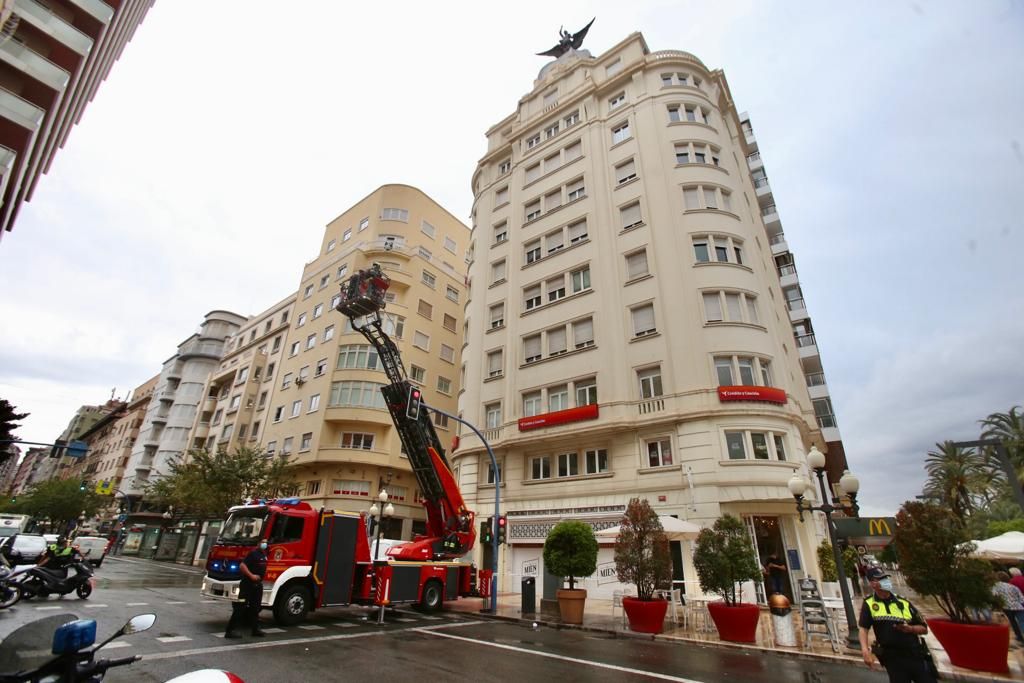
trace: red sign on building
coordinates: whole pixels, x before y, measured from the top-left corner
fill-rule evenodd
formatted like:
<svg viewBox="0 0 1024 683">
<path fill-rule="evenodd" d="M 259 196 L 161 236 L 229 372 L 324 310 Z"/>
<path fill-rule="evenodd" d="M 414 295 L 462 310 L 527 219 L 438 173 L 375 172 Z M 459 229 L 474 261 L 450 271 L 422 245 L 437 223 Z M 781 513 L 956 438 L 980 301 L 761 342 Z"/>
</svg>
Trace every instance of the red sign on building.
<svg viewBox="0 0 1024 683">
<path fill-rule="evenodd" d="M 598 414 L 598 404 L 590 404 L 584 406 L 522 418 L 518 420 L 519 431 L 525 431 L 583 420 L 596 419 Z"/>
<path fill-rule="evenodd" d="M 718 391 L 720 401 L 758 401 L 775 403 L 783 405 L 787 403 L 786 391 L 778 388 L 759 386 L 719 386 Z"/>
</svg>

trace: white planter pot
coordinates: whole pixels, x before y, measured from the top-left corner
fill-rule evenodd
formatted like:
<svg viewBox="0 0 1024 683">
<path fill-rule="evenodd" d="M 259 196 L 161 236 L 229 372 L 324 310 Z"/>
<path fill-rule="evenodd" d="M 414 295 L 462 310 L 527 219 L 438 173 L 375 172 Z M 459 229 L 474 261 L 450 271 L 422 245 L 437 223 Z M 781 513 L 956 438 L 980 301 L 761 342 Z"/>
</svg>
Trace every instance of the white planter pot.
<svg viewBox="0 0 1024 683">
<path fill-rule="evenodd" d="M 820 585 L 820 589 L 822 597 L 841 598 L 840 586 L 838 581 L 834 582 L 822 582 Z M 852 582 L 848 577 L 847 579 L 847 585 L 849 589 L 849 593 L 851 597 L 855 595 Z"/>
</svg>

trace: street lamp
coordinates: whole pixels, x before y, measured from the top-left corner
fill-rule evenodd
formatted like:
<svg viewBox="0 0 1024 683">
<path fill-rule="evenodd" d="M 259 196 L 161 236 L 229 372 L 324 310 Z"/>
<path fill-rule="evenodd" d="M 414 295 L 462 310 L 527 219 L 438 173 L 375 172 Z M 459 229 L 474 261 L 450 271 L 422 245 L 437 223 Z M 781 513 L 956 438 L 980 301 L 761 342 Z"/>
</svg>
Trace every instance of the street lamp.
<svg viewBox="0 0 1024 683">
<path fill-rule="evenodd" d="M 382 514 L 384 518 L 389 518 L 393 516 L 395 512 L 394 506 L 388 500 L 389 496 L 386 490 L 382 488 L 378 495 L 379 507 L 377 502 L 372 504 L 369 511 L 370 516 L 375 519 L 377 532 L 376 543 L 374 549 L 373 565 L 375 569 L 375 582 L 377 590 L 379 591 L 379 565 L 378 560 L 381 541 L 383 534 Z M 378 621 L 379 625 L 384 623 L 384 604 L 382 603 L 380 606 Z"/>
<path fill-rule="evenodd" d="M 837 569 L 839 583 L 847 621 L 848 631 L 846 643 L 848 648 L 860 650 L 857 622 L 849 592 L 843 560 L 839 549 L 835 527 L 832 518 L 832 513 L 839 510 L 851 513 L 859 519 L 859 507 L 855 499 L 861 482 L 847 469 L 839 481 L 840 488 L 849 498 L 849 506 L 840 497 L 828 497 L 825 481 L 826 456 L 813 446 L 807 456 L 807 464 L 814 472 L 818 480 L 822 497 L 822 504 L 816 507 L 804 499 L 804 495 L 814 487 L 809 480 L 795 473 L 788 483 L 788 488 L 795 499 L 801 523 L 805 511 L 819 511 L 824 513 Z"/>
</svg>

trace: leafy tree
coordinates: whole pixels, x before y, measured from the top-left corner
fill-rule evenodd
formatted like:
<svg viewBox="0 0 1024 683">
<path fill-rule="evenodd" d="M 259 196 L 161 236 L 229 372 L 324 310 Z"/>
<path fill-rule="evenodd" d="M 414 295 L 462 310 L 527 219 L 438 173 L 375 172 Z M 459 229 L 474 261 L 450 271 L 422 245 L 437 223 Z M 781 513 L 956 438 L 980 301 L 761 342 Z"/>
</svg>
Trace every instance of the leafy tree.
<svg viewBox="0 0 1024 683">
<path fill-rule="evenodd" d="M 981 507 L 990 497 L 994 487 L 992 467 L 985 455 L 972 448 L 957 448 L 951 440 L 936 445 L 936 450 L 929 452 L 926 458 L 925 467 L 928 477 L 924 487 L 924 494 L 952 511 L 963 524 L 973 512 Z"/>
<path fill-rule="evenodd" d="M 1024 412 L 1020 412 L 1020 406 L 1015 406 L 1005 413 L 994 413 L 980 421 L 983 428 L 981 436 L 985 439 L 997 439 L 1003 442 L 1008 451 L 1009 457 L 1018 475 L 1018 481 L 1024 481 Z"/>
<path fill-rule="evenodd" d="M 29 416 L 29 413 L 17 413 L 15 406 L 10 403 L 5 399 L 0 399 L 0 442 L 17 439 L 13 432 L 19 427 L 18 423 L 25 418 Z M 0 443 L 0 464 L 12 455 L 8 451 L 8 444 Z"/>
<path fill-rule="evenodd" d="M 158 505 L 167 508 L 173 507 L 173 516 L 178 519 L 188 517 L 202 520 L 223 518 L 229 508 L 249 498 L 274 497 L 290 492 L 294 488 L 293 478 L 287 468 L 287 459 L 269 457 L 261 450 L 242 447 L 230 453 L 222 449 L 212 453 L 206 450 L 192 450 L 186 458 L 173 461 L 169 466 L 169 473 L 149 485 L 146 490 L 146 497 Z"/>
<path fill-rule="evenodd" d="M 703 529 L 697 539 L 693 555 L 693 560 L 702 590 L 720 594 L 728 605 L 734 605 L 738 603 L 736 585 L 748 580 L 757 581 L 761 579 L 761 568 L 756 560 L 754 550 L 743 522 L 733 515 L 727 514 L 716 520 L 712 529 Z"/>
<path fill-rule="evenodd" d="M 978 540 L 995 537 L 1011 531 L 1024 532 L 1024 518 L 1018 518 L 1007 520 L 990 521 L 987 526 L 984 534 Z"/>
<path fill-rule="evenodd" d="M 543 557 L 546 569 L 550 573 L 556 576 L 568 576 L 570 590 L 575 590 L 575 577 L 585 577 L 595 573 L 597 564 L 598 544 L 591 526 L 583 522 L 572 520 L 565 520 L 557 524 L 547 536 L 543 549 Z"/>
<path fill-rule="evenodd" d="M 954 512 L 944 506 L 923 502 L 907 501 L 896 516 L 897 524 L 893 541 L 909 586 L 919 594 L 934 597 L 943 611 L 956 623 L 971 623 L 972 610 L 996 607 L 996 599 L 991 590 L 994 580 L 989 563 L 983 560 L 970 557 L 974 548 L 960 519 Z"/>
<path fill-rule="evenodd" d="M 832 545 L 826 540 L 819 545 L 817 552 L 817 558 L 822 581 L 834 582 L 838 581 L 838 574 Z M 858 559 L 856 549 L 847 546 L 842 552 L 843 567 L 847 577 L 855 581 L 858 575 L 857 568 Z"/>
<path fill-rule="evenodd" d="M 16 512 L 30 515 L 38 520 L 49 519 L 52 528 L 59 533 L 75 525 L 79 516 L 83 513 L 88 517 L 93 516 L 106 502 L 104 498 L 96 494 L 88 487 L 82 491 L 79 479 L 52 479 L 36 484 L 24 494 L 19 496 L 17 503 L 12 506 Z"/>
<path fill-rule="evenodd" d="M 616 540 L 614 558 L 619 581 L 636 585 L 638 599 L 648 601 L 652 599 L 655 590 L 669 586 L 672 576 L 672 570 L 669 543 L 657 514 L 646 499 L 632 498 L 629 503 L 620 524 L 620 530 Z"/>
<path fill-rule="evenodd" d="M 899 562 L 899 560 L 894 543 L 891 542 L 884 547 L 882 551 L 878 555 L 878 561 L 889 564 L 894 564 Z"/>
</svg>

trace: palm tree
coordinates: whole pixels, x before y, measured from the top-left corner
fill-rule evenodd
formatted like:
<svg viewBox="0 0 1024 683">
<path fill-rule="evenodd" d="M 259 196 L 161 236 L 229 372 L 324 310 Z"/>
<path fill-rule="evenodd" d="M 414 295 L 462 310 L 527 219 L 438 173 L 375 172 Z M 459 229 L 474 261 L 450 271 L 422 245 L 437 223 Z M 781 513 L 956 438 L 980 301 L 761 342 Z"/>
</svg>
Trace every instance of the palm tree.
<svg viewBox="0 0 1024 683">
<path fill-rule="evenodd" d="M 963 522 L 990 498 L 994 483 L 992 469 L 983 454 L 972 448 L 957 448 L 951 440 L 936 444 L 936 450 L 929 452 L 926 458 L 925 466 L 928 476 L 924 489 L 924 495 L 935 499 L 942 505 L 953 511 Z"/>
<path fill-rule="evenodd" d="M 983 425 L 982 438 L 987 439 L 997 439 L 1003 442 L 1008 452 L 1010 460 L 1018 476 L 1018 481 L 1024 481 L 1024 414 L 1019 406 L 1015 406 L 1005 413 L 994 413 L 979 422 Z"/>
</svg>

